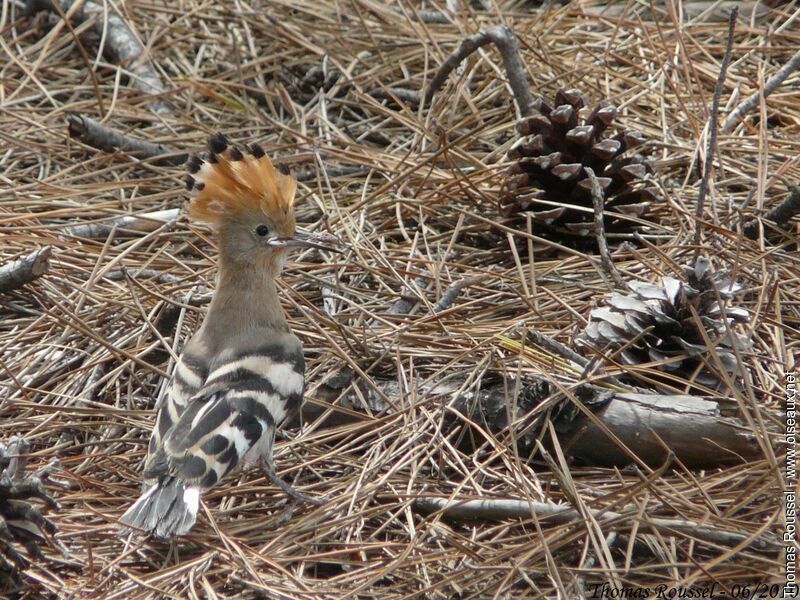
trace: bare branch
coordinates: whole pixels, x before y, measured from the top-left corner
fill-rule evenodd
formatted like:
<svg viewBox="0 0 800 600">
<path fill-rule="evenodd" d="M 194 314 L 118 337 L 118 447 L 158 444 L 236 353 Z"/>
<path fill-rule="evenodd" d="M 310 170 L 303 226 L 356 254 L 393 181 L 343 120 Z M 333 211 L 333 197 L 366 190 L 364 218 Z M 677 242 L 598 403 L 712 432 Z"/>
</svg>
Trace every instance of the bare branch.
<svg viewBox="0 0 800 600">
<path fill-rule="evenodd" d="M 703 173 L 699 188 L 696 206 L 696 217 L 694 241 L 695 251 L 695 261 L 699 255 L 702 231 L 702 222 L 705 202 L 713 167 L 713 161 L 717 138 L 719 105 L 728 67 L 731 59 L 733 40 L 738 10 L 735 6 L 730 13 L 726 47 L 715 88 L 708 125 L 708 135 Z"/>
<path fill-rule="evenodd" d="M 147 233 L 174 222 L 179 217 L 180 209 L 175 208 L 133 215 L 124 215 L 97 223 L 86 223 L 68 226 L 62 229 L 63 234 L 76 237 L 95 238 L 106 238 L 114 228 L 122 231 L 129 230 Z"/>
<path fill-rule="evenodd" d="M 433 312 L 436 313 L 445 310 L 451 306 L 460 293 L 466 282 L 462 278 L 453 282 L 448 286 L 440 299 L 436 303 L 433 308 Z"/>
<path fill-rule="evenodd" d="M 598 387 L 595 399 L 601 407 L 593 411 L 595 419 L 582 416 L 559 420 L 559 438 L 568 442 L 568 455 L 584 464 L 607 466 L 623 466 L 636 462 L 657 466 L 662 465 L 669 450 L 688 468 L 710 468 L 741 463 L 760 456 L 762 451 L 754 436 L 740 420 L 720 416 L 726 400 L 685 395 L 617 392 L 607 401 L 598 395 L 609 391 Z M 320 385 L 302 408 L 302 420 L 307 423 L 322 418 L 318 426 L 334 427 L 347 423 L 360 422 L 391 413 L 392 409 L 382 398 L 398 400 L 405 392 L 398 380 L 375 380 L 375 390 L 351 374 L 342 383 Z M 501 381 L 481 388 L 478 392 L 466 392 L 461 388 L 463 380 L 454 379 L 424 386 L 418 393 L 427 396 L 440 396 L 455 414 L 461 414 L 469 421 L 488 422 L 494 435 L 501 435 L 512 420 L 527 427 L 535 416 L 532 412 L 540 403 L 541 395 L 535 389 L 536 383 L 526 382 L 519 391 L 519 398 L 529 398 L 529 402 L 518 402 L 516 414 L 508 415 L 509 393 L 516 386 L 513 380 Z M 590 386 L 580 386 L 594 394 Z M 585 405 L 591 404 L 591 399 L 584 399 Z M 525 430 L 535 438 L 535 431 Z"/>
<path fill-rule="evenodd" d="M 450 74 L 463 60 L 483 46 L 492 43 L 497 47 L 501 54 L 506 72 L 521 116 L 528 116 L 534 111 L 535 101 L 531 93 L 524 66 L 520 57 L 518 43 L 514 32 L 509 26 L 499 25 L 483 29 L 477 33 L 464 39 L 455 51 L 449 55 L 441 65 L 430 82 L 425 92 L 425 102 L 429 104 L 433 96 L 442 86 Z"/>
<path fill-rule="evenodd" d="M 383 89 L 379 88 L 367 91 L 370 96 L 379 100 L 388 100 L 404 102 L 414 107 L 418 106 L 421 100 L 421 96 L 420 92 L 406 88 L 394 87 L 390 87 Z"/>
<path fill-rule="evenodd" d="M 408 314 L 416 305 L 418 301 L 418 296 L 411 294 L 403 295 L 397 300 L 393 304 L 388 310 L 388 314 L 397 315 L 401 315 Z M 414 284 L 415 286 L 424 291 L 428 286 L 429 282 L 427 278 L 419 276 L 415 279 Z"/>
<path fill-rule="evenodd" d="M 584 168 L 591 183 L 591 192 L 594 210 L 594 216 L 595 232 L 603 268 L 606 272 L 614 281 L 619 288 L 625 289 L 627 285 L 612 261 L 605 235 L 604 222 L 604 195 L 598 180 L 593 170 L 589 167 Z"/>
<path fill-rule="evenodd" d="M 188 157 L 188 153 L 181 153 L 162 145 L 138 139 L 110 128 L 84 115 L 73 113 L 67 115 L 69 135 L 94 148 L 107 152 L 123 151 L 127 154 L 143 159 L 158 157 L 153 164 L 174 166 L 184 164 Z"/>
<path fill-rule="evenodd" d="M 782 202 L 765 213 L 762 218 L 774 222 L 782 229 L 789 229 L 790 226 L 789 221 L 795 216 L 800 213 L 800 184 L 792 189 L 790 194 Z M 751 239 L 755 239 L 758 237 L 759 225 L 758 219 L 754 219 L 746 224 L 743 231 L 745 236 Z"/>
<path fill-rule="evenodd" d="M 549 523 L 583 523 L 585 517 L 580 512 L 567 506 L 548 503 L 514 499 L 486 499 L 456 500 L 429 497 L 415 499 L 411 505 L 414 510 L 426 514 L 441 512 L 444 517 L 455 520 L 480 520 L 529 519 L 535 514 L 538 519 L 546 519 Z M 640 512 L 638 507 L 632 506 L 623 512 L 619 512 L 588 509 L 595 519 L 606 523 L 615 522 L 617 527 L 628 529 L 638 522 L 640 527 L 666 534 L 677 532 L 702 541 L 731 547 L 746 543 L 751 545 L 753 549 L 771 553 L 776 552 L 781 546 L 777 539 L 765 536 L 754 538 L 742 533 L 724 530 L 690 520 L 642 517 L 640 522 L 635 516 Z"/>
<path fill-rule="evenodd" d="M 45 274 L 50 269 L 50 259 L 52 250 L 50 246 L 45 246 L 30 253 L 20 257 L 4 265 L 0 266 L 0 293 L 10 291 L 21 287 Z"/>
<path fill-rule="evenodd" d="M 734 129 L 741 121 L 747 112 L 754 108 L 759 102 L 761 97 L 766 98 L 776 89 L 793 73 L 800 68 L 800 50 L 772 76 L 767 81 L 764 85 L 763 89 L 755 92 L 749 96 L 736 107 L 725 120 L 721 127 L 721 133 L 728 133 Z"/>
<path fill-rule="evenodd" d="M 526 338 L 530 338 L 538 345 L 573 362 L 582 367 L 586 367 L 589 364 L 590 360 L 578 354 L 560 342 L 542 333 L 528 327 L 525 331 Z"/>
<path fill-rule="evenodd" d="M 391 9 L 396 13 L 406 16 L 412 20 L 430 24 L 448 24 L 452 23 L 452 18 L 440 11 L 436 10 L 405 10 L 398 7 Z"/>
</svg>

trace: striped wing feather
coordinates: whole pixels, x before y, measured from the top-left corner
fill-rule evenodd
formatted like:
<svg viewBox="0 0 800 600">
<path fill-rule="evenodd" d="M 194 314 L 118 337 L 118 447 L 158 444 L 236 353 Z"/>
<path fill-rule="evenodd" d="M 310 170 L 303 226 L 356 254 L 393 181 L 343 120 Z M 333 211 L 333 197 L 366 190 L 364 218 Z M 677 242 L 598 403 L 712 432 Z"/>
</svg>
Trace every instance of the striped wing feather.
<svg viewBox="0 0 800 600">
<path fill-rule="evenodd" d="M 303 391 L 303 360 L 301 351 L 285 357 L 278 347 L 272 346 L 258 352 L 236 357 L 223 363 L 210 372 L 204 386 L 189 401 L 184 411 L 163 436 L 163 441 L 149 463 L 145 474 L 145 478 L 171 476 L 206 490 L 240 465 L 254 462 L 262 457 L 271 460 L 272 446 L 276 426 L 291 412 L 298 409 Z"/>
</svg>

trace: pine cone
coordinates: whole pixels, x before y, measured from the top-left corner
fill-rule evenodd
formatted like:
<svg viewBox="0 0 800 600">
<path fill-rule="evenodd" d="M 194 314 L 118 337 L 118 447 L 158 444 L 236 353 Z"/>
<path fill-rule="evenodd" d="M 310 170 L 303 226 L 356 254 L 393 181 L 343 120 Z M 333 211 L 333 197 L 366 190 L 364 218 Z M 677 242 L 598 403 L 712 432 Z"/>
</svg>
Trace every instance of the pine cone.
<svg viewBox="0 0 800 600">
<path fill-rule="evenodd" d="M 16 581 L 18 577 L 18 571 L 29 567 L 28 558 L 45 558 L 38 545 L 49 538 L 56 530 L 55 525 L 43 516 L 39 507 L 30 500 L 38 500 L 50 509 L 58 509 L 58 504 L 44 489 L 42 482 L 48 475 L 48 467 L 31 475 L 24 474 L 27 457 L 28 443 L 13 437 L 7 447 L 0 444 L 0 587 L 5 588 L 9 580 Z"/>
<path fill-rule="evenodd" d="M 587 236 L 593 232 L 594 218 L 591 185 L 585 166 L 593 170 L 604 193 L 605 205 L 604 224 L 607 232 L 628 232 L 637 228 L 637 224 L 625 217 L 644 217 L 656 197 L 656 188 L 645 186 L 643 179 L 652 169 L 641 156 L 625 154 L 645 141 L 643 135 L 633 131 L 624 131 L 609 137 L 604 135 L 617 114 L 616 108 L 607 103 L 599 103 L 581 124 L 579 112 L 586 104 L 578 89 L 557 91 L 554 109 L 541 100 L 538 107 L 540 114 L 520 120 L 517 129 L 524 137 L 509 152 L 509 158 L 516 160 L 508 172 L 499 206 L 502 216 L 511 216 L 530 211 L 539 232 L 546 234 Z"/>
<path fill-rule="evenodd" d="M 634 294 L 628 295 L 613 293 L 605 299 L 603 306 L 591 310 L 589 323 L 577 340 L 579 344 L 599 349 L 627 365 L 639 365 L 657 361 L 653 368 L 717 389 L 721 387 L 721 380 L 715 373 L 717 367 L 692 311 L 696 311 L 705 334 L 719 357 L 722 367 L 736 379 L 738 371 L 734 349 L 745 351 L 752 347 L 748 339 L 732 331 L 734 324 L 748 321 L 749 314 L 747 310 L 729 305 L 729 301 L 741 287 L 721 273 L 712 273 L 709 261 L 701 256 L 692 267 L 685 267 L 684 281 L 665 276 L 659 285 L 638 282 L 629 284 Z"/>
</svg>

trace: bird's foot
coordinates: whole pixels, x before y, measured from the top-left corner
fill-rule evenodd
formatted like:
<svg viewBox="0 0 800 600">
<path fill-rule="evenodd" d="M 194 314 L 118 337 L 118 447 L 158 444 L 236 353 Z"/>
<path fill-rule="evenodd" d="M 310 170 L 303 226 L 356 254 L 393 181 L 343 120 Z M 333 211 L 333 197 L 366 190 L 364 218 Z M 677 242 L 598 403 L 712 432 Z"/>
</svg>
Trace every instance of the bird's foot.
<svg viewBox="0 0 800 600">
<path fill-rule="evenodd" d="M 328 500 L 324 497 L 313 497 L 297 490 L 278 476 L 273 467 L 270 463 L 263 462 L 262 467 L 268 479 L 286 493 L 293 501 L 312 504 L 317 506 L 322 505 Z"/>
</svg>

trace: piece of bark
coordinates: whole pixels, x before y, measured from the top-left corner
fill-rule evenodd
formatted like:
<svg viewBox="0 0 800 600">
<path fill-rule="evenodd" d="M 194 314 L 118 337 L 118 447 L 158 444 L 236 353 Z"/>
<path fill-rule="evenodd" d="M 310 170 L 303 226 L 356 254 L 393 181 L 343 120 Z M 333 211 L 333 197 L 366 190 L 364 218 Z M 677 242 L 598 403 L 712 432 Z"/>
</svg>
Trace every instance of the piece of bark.
<svg viewBox="0 0 800 600">
<path fill-rule="evenodd" d="M 50 269 L 50 261 L 52 250 L 50 246 L 45 246 L 20 257 L 4 265 L 0 266 L 0 293 L 17 289 L 44 275 Z"/>
<path fill-rule="evenodd" d="M 93 238 L 106 238 L 115 227 L 120 235 L 125 231 L 134 231 L 144 233 L 148 233 L 176 220 L 181 212 L 177 208 L 132 215 L 124 215 L 100 222 L 72 225 L 65 227 L 61 230 L 62 234 L 76 237 Z"/>
<path fill-rule="evenodd" d="M 739 419 L 721 416 L 720 403 L 712 399 L 684 395 L 616 393 L 610 399 L 582 397 L 585 406 L 594 403 L 594 416 L 645 464 L 656 467 L 664 463 L 668 453 L 661 440 L 684 465 L 693 468 L 709 468 L 739 463 L 759 457 L 761 452 L 755 438 Z M 497 435 L 502 435 L 510 420 L 527 418 L 525 429 L 515 436 L 522 455 L 531 450 L 538 432 L 538 423 L 547 413 L 541 410 L 531 417 L 530 412 L 549 395 L 542 381 L 523 384 L 516 401 L 517 414 L 511 414 L 507 398 L 512 395 L 515 385 L 513 381 L 493 383 L 482 388 L 478 394 L 459 392 L 462 381 L 454 381 L 428 387 L 420 392 L 427 396 L 440 396 L 450 409 L 445 425 L 448 430 L 459 424 L 458 414 Z M 322 426 L 336 426 L 371 419 L 369 415 L 384 416 L 391 410 L 381 398 L 381 393 L 399 405 L 403 391 L 397 381 L 376 381 L 380 393 L 357 381 L 318 386 L 314 396 L 303 404 L 302 419 L 307 422 L 323 418 Z M 601 429 L 567 400 L 561 400 L 561 413 L 552 417 L 565 452 L 574 460 L 582 464 L 604 466 L 624 466 L 634 462 L 633 458 Z M 350 385 L 359 386 L 356 392 Z"/>
<path fill-rule="evenodd" d="M 759 457 L 760 450 L 754 436 L 739 419 L 721 416 L 720 404 L 712 399 L 686 395 L 619 393 L 608 404 L 595 413 L 600 422 L 648 466 L 662 465 L 669 452 L 661 442 L 674 452 L 677 459 L 690 468 L 708 468 L 739 463 Z M 632 461 L 629 455 L 601 429 L 587 418 L 578 418 L 567 430 L 560 432 L 563 440 L 569 440 L 568 454 L 584 463 L 602 466 L 626 465 Z"/>
<path fill-rule="evenodd" d="M 69 135 L 94 148 L 111 153 L 120 151 L 140 159 L 156 158 L 152 164 L 171 166 L 181 165 L 185 163 L 189 155 L 184 152 L 179 152 L 161 144 L 157 144 L 142 140 L 115 130 L 102 124 L 87 116 L 71 112 L 67 117 Z"/>
<path fill-rule="evenodd" d="M 104 53 L 110 54 L 112 60 L 116 60 L 130 75 L 131 85 L 150 95 L 161 95 L 167 90 L 151 61 L 146 50 L 123 18 L 111 10 L 103 3 L 83 1 L 73 18 L 81 22 L 91 20 L 96 33 L 105 39 Z M 24 0 L 25 13 L 30 15 L 36 12 L 45 11 L 67 15 L 75 3 L 75 0 Z M 173 111 L 163 99 L 155 99 L 149 105 L 157 113 L 169 113 Z M 53 3 L 58 1 L 58 7 Z"/>
<path fill-rule="evenodd" d="M 441 512 L 443 517 L 455 520 L 480 521 L 493 521 L 509 519 L 531 519 L 533 514 L 550 524 L 557 524 L 583 522 L 585 517 L 576 510 L 567 506 L 541 502 L 513 499 L 487 499 L 453 500 L 446 498 L 417 498 L 412 503 L 412 509 L 423 514 Z M 657 531 L 664 535 L 679 533 L 685 536 L 710 543 L 732 547 L 747 543 L 750 548 L 769 553 L 777 553 L 782 545 L 772 536 L 763 536 L 753 539 L 749 535 L 730 531 L 688 520 L 644 516 L 635 518 L 639 511 L 638 507 L 631 507 L 626 513 L 588 509 L 598 522 L 610 527 L 610 522 L 616 522 L 615 526 L 629 530 L 635 523 L 641 528 Z"/>
</svg>

